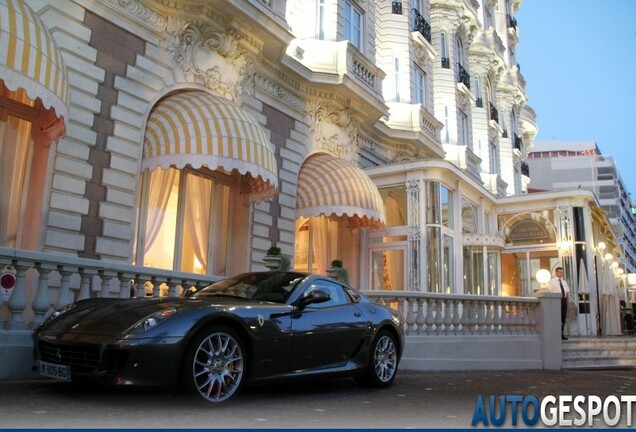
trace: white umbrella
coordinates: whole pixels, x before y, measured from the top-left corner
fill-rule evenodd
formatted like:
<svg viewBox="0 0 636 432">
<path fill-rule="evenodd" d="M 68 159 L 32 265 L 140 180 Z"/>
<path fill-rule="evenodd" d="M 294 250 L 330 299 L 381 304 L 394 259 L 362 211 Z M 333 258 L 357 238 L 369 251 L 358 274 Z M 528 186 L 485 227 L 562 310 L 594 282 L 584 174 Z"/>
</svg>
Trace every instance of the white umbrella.
<svg viewBox="0 0 636 432">
<path fill-rule="evenodd" d="M 588 313 L 585 313 L 585 323 L 586 335 L 590 335 L 589 320 L 589 312 L 591 312 L 589 295 L 590 293 L 590 284 L 586 268 L 583 259 L 580 260 L 577 288 L 578 294 L 587 294 L 587 309 Z"/>
<path fill-rule="evenodd" d="M 602 291 L 603 302 L 604 322 L 605 335 L 621 335 L 620 320 L 620 316 L 618 298 L 616 294 L 616 289 L 614 277 L 612 270 L 609 265 L 605 265 L 603 269 L 603 283 L 604 283 Z"/>
</svg>

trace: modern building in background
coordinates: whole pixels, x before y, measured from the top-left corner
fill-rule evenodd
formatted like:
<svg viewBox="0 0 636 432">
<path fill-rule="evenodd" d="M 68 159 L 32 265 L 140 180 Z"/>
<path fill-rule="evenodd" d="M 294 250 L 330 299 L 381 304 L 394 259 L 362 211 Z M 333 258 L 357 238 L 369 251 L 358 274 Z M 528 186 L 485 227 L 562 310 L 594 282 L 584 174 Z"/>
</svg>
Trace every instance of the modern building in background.
<svg viewBox="0 0 636 432">
<path fill-rule="evenodd" d="M 535 144 L 528 156 L 528 164 L 533 175 L 529 188 L 533 190 L 584 189 L 594 192 L 607 215 L 618 240 L 623 253 L 620 264 L 627 273 L 636 273 L 636 216 L 633 211 L 633 203 L 629 192 L 626 188 L 614 159 L 610 156 L 604 156 L 594 141 L 563 142 L 559 141 L 542 141 Z"/>
</svg>

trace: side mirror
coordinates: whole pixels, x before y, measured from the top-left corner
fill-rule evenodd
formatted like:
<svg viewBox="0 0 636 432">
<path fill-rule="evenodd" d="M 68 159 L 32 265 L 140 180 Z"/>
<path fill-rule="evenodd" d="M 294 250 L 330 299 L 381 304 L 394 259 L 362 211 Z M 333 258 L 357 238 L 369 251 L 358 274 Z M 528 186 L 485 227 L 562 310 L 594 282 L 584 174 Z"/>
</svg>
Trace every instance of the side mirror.
<svg viewBox="0 0 636 432">
<path fill-rule="evenodd" d="M 331 300 L 330 294 L 322 290 L 318 289 L 313 291 L 298 300 L 297 305 L 301 309 L 306 307 L 311 304 L 323 303 Z"/>
</svg>

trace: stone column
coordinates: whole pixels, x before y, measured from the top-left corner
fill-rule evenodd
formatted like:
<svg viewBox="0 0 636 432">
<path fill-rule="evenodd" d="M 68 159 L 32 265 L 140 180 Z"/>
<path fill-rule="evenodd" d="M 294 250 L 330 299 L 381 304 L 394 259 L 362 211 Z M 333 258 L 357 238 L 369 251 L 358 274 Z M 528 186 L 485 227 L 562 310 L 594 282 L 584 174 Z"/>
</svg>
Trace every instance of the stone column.
<svg viewBox="0 0 636 432">
<path fill-rule="evenodd" d="M 536 317 L 538 329 L 541 339 L 541 344 L 543 363 L 543 369 L 548 370 L 560 370 L 562 365 L 561 317 L 560 302 L 560 294 L 549 292 L 539 292 L 535 295 L 540 299 L 540 305 L 536 312 Z"/>
</svg>

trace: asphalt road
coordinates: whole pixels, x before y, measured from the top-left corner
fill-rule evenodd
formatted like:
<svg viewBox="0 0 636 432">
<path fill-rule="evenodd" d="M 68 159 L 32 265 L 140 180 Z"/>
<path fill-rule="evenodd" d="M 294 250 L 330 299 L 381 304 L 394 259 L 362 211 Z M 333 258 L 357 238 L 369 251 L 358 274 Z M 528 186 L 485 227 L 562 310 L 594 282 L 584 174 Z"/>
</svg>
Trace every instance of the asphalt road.
<svg viewBox="0 0 636 432">
<path fill-rule="evenodd" d="M 597 395 L 604 399 L 608 396 L 636 395 L 636 369 L 620 370 L 572 371 L 545 372 L 539 371 L 493 372 L 400 372 L 393 386 L 387 389 L 377 390 L 358 387 L 351 378 L 299 384 L 282 384 L 244 389 L 236 399 L 226 404 L 208 404 L 193 396 L 165 391 L 142 391 L 118 390 L 92 386 L 82 387 L 50 380 L 16 381 L 0 381 L 0 428 L 366 428 L 471 428 L 477 397 L 502 396 L 506 395 L 535 396 L 540 400 L 549 395 Z M 597 428 L 606 427 L 601 414 L 592 425 Z M 626 410 L 623 406 L 620 426 L 626 427 Z M 632 407 L 632 429 L 636 423 L 636 402 Z M 506 425 L 510 426 L 511 414 L 508 409 Z"/>
</svg>

